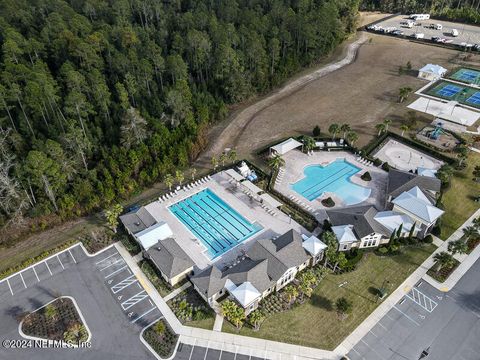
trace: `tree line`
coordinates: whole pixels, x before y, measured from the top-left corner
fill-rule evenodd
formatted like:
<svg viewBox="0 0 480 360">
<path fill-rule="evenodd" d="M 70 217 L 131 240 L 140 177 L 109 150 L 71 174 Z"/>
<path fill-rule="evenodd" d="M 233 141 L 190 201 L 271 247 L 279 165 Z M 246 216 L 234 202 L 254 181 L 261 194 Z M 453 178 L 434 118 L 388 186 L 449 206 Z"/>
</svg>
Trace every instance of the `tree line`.
<svg viewBox="0 0 480 360">
<path fill-rule="evenodd" d="M 406 14 L 417 13 L 428 13 L 435 17 L 447 20 L 459 21 L 477 24 L 480 23 L 480 0 L 361 0 L 360 9 L 370 11 L 377 10 L 390 13 L 401 12 Z"/>
<path fill-rule="evenodd" d="M 148 0 L 20 0 L 0 2 L 0 225 L 14 224 L 18 228 L 30 218 L 68 218 L 88 213 L 117 201 L 189 165 L 206 146 L 209 125 L 227 116 L 228 106 L 268 90 L 302 67 L 310 64 L 334 49 L 355 27 L 359 0 L 183 0 L 164 1 Z"/>
</svg>

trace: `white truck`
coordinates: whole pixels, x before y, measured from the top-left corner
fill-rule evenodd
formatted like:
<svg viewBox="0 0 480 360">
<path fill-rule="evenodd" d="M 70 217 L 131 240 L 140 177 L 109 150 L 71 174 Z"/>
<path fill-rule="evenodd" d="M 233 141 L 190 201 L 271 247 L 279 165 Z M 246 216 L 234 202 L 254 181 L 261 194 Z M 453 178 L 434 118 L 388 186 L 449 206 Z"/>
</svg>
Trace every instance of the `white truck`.
<svg viewBox="0 0 480 360">
<path fill-rule="evenodd" d="M 424 33 L 416 33 L 412 35 L 414 36 L 413 37 L 416 39 L 423 39 L 425 37 Z"/>
<path fill-rule="evenodd" d="M 408 17 L 411 19 L 416 20 L 414 21 L 421 20 L 429 20 L 430 18 L 430 14 L 412 14 Z"/>
</svg>

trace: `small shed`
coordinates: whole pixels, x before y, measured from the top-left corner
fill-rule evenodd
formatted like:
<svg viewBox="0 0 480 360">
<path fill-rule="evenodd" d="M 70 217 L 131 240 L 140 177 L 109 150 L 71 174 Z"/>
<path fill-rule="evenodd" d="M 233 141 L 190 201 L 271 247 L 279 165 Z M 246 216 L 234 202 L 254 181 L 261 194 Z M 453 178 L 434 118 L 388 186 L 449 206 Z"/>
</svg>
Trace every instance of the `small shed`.
<svg viewBox="0 0 480 360">
<path fill-rule="evenodd" d="M 270 148 L 270 153 L 273 154 L 283 155 L 288 152 L 294 149 L 299 147 L 303 147 L 302 143 L 292 138 L 290 138 Z"/>
<path fill-rule="evenodd" d="M 446 69 L 439 65 L 432 64 L 428 64 L 419 70 L 418 74 L 418 78 L 424 79 L 430 81 L 432 81 L 437 80 L 441 78 L 447 73 L 447 69 Z"/>
</svg>

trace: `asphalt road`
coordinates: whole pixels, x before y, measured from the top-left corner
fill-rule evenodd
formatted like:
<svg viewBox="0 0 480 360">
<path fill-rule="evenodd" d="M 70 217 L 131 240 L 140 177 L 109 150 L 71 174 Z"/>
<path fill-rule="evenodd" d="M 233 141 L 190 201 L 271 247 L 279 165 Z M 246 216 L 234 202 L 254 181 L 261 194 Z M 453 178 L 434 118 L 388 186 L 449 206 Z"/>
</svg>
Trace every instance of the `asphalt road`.
<svg viewBox="0 0 480 360">
<path fill-rule="evenodd" d="M 92 349 L 7 349 L 0 345 L 0 360 L 28 360 L 32 359 L 59 360 L 71 359 L 92 360 L 119 360 L 123 359 L 136 360 L 154 359 L 154 357 L 140 341 L 139 335 L 142 328 L 163 316 L 154 304 L 115 248 L 110 248 L 97 256 L 90 258 L 79 246 L 43 261 L 0 283 L 0 344 L 4 340 L 22 339 L 18 332 L 19 320 L 22 314 L 36 309 L 59 296 L 70 296 L 75 299 L 92 334 Z"/>
<path fill-rule="evenodd" d="M 433 19 L 416 21 L 422 25 L 420 26 L 414 26 L 411 28 L 403 27 L 400 23 L 405 21 L 408 17 L 404 15 L 400 15 L 383 21 L 377 24 L 378 25 L 384 28 L 391 27 L 395 27 L 400 30 L 404 31 L 404 35 L 407 36 L 417 33 L 425 33 L 425 40 L 429 40 L 434 36 L 438 36 L 444 38 L 453 40 L 453 44 L 460 44 L 463 42 L 474 44 L 480 44 L 480 27 L 472 25 L 457 23 Z M 436 23 L 444 25 L 442 30 L 437 30 L 428 28 L 428 24 L 438 24 Z M 460 34 L 456 37 L 451 36 L 452 29 L 457 29 Z"/>
<path fill-rule="evenodd" d="M 431 360 L 480 360 L 480 260 L 477 261 L 452 290 L 447 293 L 440 292 L 426 282 L 420 283 L 413 289 L 388 312 L 364 338 L 357 343 L 348 355 L 351 360 L 416 360 L 420 359 Z M 423 351 L 428 353 L 427 357 L 420 358 Z"/>
</svg>

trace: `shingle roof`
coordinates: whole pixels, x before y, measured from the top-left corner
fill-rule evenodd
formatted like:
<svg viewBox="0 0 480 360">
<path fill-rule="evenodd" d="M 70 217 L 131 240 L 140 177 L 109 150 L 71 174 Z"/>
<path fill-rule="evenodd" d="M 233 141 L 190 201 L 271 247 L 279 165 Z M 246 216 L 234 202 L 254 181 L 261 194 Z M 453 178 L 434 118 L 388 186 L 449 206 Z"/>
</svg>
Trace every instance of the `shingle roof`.
<svg viewBox="0 0 480 360">
<path fill-rule="evenodd" d="M 385 228 L 375 221 L 374 218 L 378 211 L 373 205 L 367 205 L 363 206 L 360 206 L 335 210 L 327 210 L 327 214 L 330 222 L 333 226 L 348 225 L 353 225 L 353 229 L 358 238 L 363 238 L 363 237 L 373 233 L 377 233 L 387 235 L 388 233 Z"/>
<path fill-rule="evenodd" d="M 156 222 L 155 218 L 144 208 L 146 207 L 142 207 L 137 210 L 131 212 L 124 215 L 120 216 L 120 220 L 129 231 L 134 234 L 144 230 L 149 227 L 155 224 Z"/>
<path fill-rule="evenodd" d="M 395 169 L 390 169 L 388 176 L 387 191 L 387 196 L 391 196 L 394 198 L 398 196 L 402 193 L 409 190 L 414 187 L 417 186 L 424 191 L 428 191 L 439 192 L 441 187 L 441 181 L 434 177 L 417 175 L 413 173 L 408 172 Z"/>
<path fill-rule="evenodd" d="M 444 212 L 443 210 L 439 209 L 432 205 L 430 201 L 422 191 L 419 187 L 415 187 L 410 190 L 403 193 L 393 200 L 393 203 L 400 208 L 414 215 L 423 220 L 428 224 L 432 223 L 438 219 Z"/>
<path fill-rule="evenodd" d="M 155 245 L 151 247 L 146 251 L 147 257 L 151 259 L 158 269 L 169 278 L 174 277 L 190 269 L 194 266 L 194 262 L 190 258 L 181 248 L 175 240 L 171 238 L 160 241 Z"/>
<path fill-rule="evenodd" d="M 200 273 L 195 275 L 190 279 L 193 284 L 208 298 L 219 292 L 224 287 L 226 279 L 224 277 L 222 280 L 222 274 L 220 270 L 215 266 L 211 266 L 206 269 Z"/>
<path fill-rule="evenodd" d="M 228 278 L 237 286 L 245 282 L 249 282 L 258 290 L 262 292 L 269 288 L 274 283 L 269 277 L 267 271 L 268 263 L 268 259 L 256 260 L 247 257 L 242 260 L 236 265 L 223 272 L 222 276 Z"/>
</svg>

